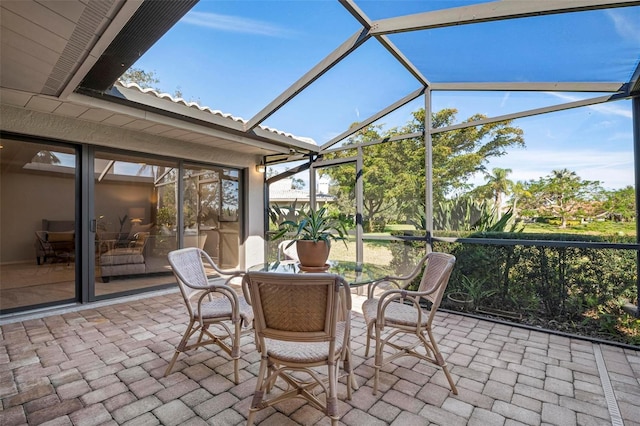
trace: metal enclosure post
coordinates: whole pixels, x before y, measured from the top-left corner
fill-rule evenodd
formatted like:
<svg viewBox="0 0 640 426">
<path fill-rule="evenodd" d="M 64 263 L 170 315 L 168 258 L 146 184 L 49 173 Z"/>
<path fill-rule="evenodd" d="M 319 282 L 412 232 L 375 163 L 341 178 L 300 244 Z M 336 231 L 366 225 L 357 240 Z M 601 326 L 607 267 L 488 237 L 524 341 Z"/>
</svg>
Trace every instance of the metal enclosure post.
<svg viewBox="0 0 640 426">
<path fill-rule="evenodd" d="M 433 153 L 431 129 L 432 126 L 431 113 L 432 104 L 431 100 L 432 92 L 428 87 L 425 91 L 425 108 L 424 129 L 425 157 L 425 218 L 426 238 L 428 251 L 432 251 L 433 223 L 433 169 L 432 164 L 433 158 L 432 153 Z"/>
<path fill-rule="evenodd" d="M 178 241 L 177 239 L 178 248 L 183 248 L 184 240 L 184 205 L 183 207 L 185 185 L 184 181 L 185 177 L 184 162 L 185 161 L 179 160 L 178 168 L 176 205 L 177 207 L 177 233 Z"/>
<path fill-rule="evenodd" d="M 309 207 L 316 209 L 316 169 L 312 159 L 310 159 L 309 176 L 309 184 L 310 188 L 309 197 Z"/>
<path fill-rule="evenodd" d="M 270 227 L 270 219 L 269 215 L 270 203 L 270 194 L 269 187 L 266 176 L 266 165 L 265 168 L 265 173 L 262 174 L 262 178 L 263 206 L 263 257 L 266 262 L 269 258 L 268 254 L 269 252 L 269 245 L 270 237 L 269 233 Z M 248 193 L 245 197 L 245 205 L 249 206 Z M 244 216 L 248 218 L 249 212 L 247 210 Z M 263 164 L 266 163 L 264 156 L 262 159 Z M 245 182 L 249 182 L 249 176 Z M 248 227 L 248 219 L 246 221 Z M 246 190 L 245 194 L 249 192 Z M 249 235 L 248 233 L 244 235 Z"/>
<path fill-rule="evenodd" d="M 355 185 L 356 207 L 356 262 L 361 263 L 363 262 L 363 214 L 364 204 L 363 197 L 364 199 L 363 186 L 363 151 L 362 146 L 358 146 L 357 150 L 356 169 L 356 181 Z"/>
<path fill-rule="evenodd" d="M 634 151 L 635 188 L 635 205 L 636 227 L 636 244 L 640 245 L 640 166 L 640 96 L 636 96 L 632 98 L 632 123 L 633 129 Z M 636 310 L 635 314 L 637 318 L 640 318 L 640 249 L 636 248 L 636 255 Z"/>
</svg>

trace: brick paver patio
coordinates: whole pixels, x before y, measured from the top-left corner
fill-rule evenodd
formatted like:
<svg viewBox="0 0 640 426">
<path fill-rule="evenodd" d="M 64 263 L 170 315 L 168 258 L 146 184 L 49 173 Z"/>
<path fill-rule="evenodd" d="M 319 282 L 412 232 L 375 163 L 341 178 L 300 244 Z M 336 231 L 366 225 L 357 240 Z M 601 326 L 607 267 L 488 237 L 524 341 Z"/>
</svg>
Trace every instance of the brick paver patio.
<svg viewBox="0 0 640 426">
<path fill-rule="evenodd" d="M 55 425 L 244 425 L 255 384 L 259 357 L 250 334 L 243 336 L 240 384 L 233 384 L 233 364 L 217 347 L 201 348 L 180 356 L 171 376 L 163 377 L 163 373 L 187 323 L 179 293 L 171 292 L 119 303 L 26 319 L 0 320 L 0 425 L 40 424 Z M 411 358 L 399 359 L 381 374 L 380 393 L 372 395 L 372 357 L 364 359 L 364 322 L 355 308 L 352 334 L 355 371 L 359 387 L 351 401 L 340 401 L 341 423 L 348 425 L 552 425 L 640 425 L 640 352 L 488 322 L 453 314 L 441 313 L 436 331 L 460 393 L 456 396 L 450 393 L 444 376 L 439 370 Z M 294 401 L 260 412 L 257 420 L 263 425 L 329 424 L 329 419 L 302 401 Z M 341 384 L 340 397 L 346 397 L 346 388 Z"/>
</svg>

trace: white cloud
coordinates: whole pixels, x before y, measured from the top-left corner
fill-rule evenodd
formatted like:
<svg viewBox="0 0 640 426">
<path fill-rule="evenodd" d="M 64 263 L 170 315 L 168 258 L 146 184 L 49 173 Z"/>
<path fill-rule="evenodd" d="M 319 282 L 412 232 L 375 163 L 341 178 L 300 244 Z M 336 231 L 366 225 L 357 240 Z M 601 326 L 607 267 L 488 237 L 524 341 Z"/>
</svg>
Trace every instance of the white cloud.
<svg viewBox="0 0 640 426">
<path fill-rule="evenodd" d="M 605 103 L 592 105 L 585 107 L 593 110 L 603 114 L 610 115 L 615 115 L 631 119 L 632 115 L 631 109 L 625 107 L 621 107 L 617 105 L 613 102 L 609 103 Z M 556 97 L 564 101 L 568 102 L 572 102 L 577 101 L 583 99 L 578 97 L 556 92 L 544 92 L 550 95 Z"/>
<path fill-rule="evenodd" d="M 180 22 L 222 31 L 239 33 L 252 34 L 274 37 L 289 37 L 293 35 L 292 31 L 262 21 L 234 16 L 203 12 L 189 12 Z"/>
<path fill-rule="evenodd" d="M 622 12 L 614 10 L 608 10 L 607 15 L 612 21 L 618 34 L 622 37 L 636 44 L 640 44 L 640 22 L 631 19 Z"/>
<path fill-rule="evenodd" d="M 509 99 L 510 97 L 510 92 L 507 92 L 502 98 L 500 103 L 500 107 L 504 107 Z"/>
</svg>

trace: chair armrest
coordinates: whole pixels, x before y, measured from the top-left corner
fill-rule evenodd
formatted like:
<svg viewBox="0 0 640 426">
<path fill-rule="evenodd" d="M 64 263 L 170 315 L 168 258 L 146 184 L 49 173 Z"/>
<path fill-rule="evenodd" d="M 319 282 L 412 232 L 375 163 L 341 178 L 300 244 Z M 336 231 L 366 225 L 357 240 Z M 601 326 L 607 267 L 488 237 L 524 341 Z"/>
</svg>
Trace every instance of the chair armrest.
<svg viewBox="0 0 640 426">
<path fill-rule="evenodd" d="M 252 305 L 252 303 L 250 295 L 250 291 L 248 287 L 248 279 L 246 275 L 244 275 L 242 281 L 242 289 L 244 297 L 246 301 L 249 305 Z"/>
<path fill-rule="evenodd" d="M 367 289 L 367 298 L 373 298 L 375 290 L 379 287 L 385 284 L 389 287 L 391 287 L 394 289 L 402 289 L 404 286 L 399 282 L 398 277 L 387 276 L 387 277 L 381 279 L 368 284 Z"/>
<path fill-rule="evenodd" d="M 209 254 L 203 251 L 202 255 L 204 259 L 208 264 L 210 266 L 219 274 L 223 276 L 228 276 L 229 278 L 227 282 L 232 278 L 237 277 L 241 277 L 245 275 L 245 271 L 228 269 L 222 269 L 218 267 L 218 266 L 209 255 Z"/>
<path fill-rule="evenodd" d="M 203 322 L 201 306 L 205 298 L 211 301 L 211 294 L 217 293 L 228 299 L 232 308 L 232 322 L 236 322 L 241 320 L 239 308 L 239 299 L 234 289 L 225 284 L 213 284 L 201 289 L 201 294 L 197 301 L 198 307 L 199 320 L 202 325 Z"/>
<path fill-rule="evenodd" d="M 389 304 L 397 301 L 404 304 L 405 301 L 410 301 L 416 310 L 418 316 L 417 325 L 421 324 L 422 320 L 423 312 L 420 302 L 421 297 L 426 296 L 433 292 L 408 291 L 410 290 L 402 289 L 391 289 L 384 292 L 378 300 L 377 321 L 380 327 L 384 327 L 385 318 L 384 314 L 386 309 Z"/>
</svg>

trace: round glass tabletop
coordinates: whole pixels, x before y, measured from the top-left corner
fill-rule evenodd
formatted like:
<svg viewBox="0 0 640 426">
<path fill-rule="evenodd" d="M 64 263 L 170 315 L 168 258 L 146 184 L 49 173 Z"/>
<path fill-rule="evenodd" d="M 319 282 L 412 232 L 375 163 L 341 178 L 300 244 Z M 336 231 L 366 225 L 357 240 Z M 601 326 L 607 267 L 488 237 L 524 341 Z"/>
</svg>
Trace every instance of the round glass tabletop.
<svg viewBox="0 0 640 426">
<path fill-rule="evenodd" d="M 381 279 L 389 274 L 388 269 L 380 265 L 369 263 L 360 263 L 349 261 L 343 261 L 329 260 L 327 269 L 321 268 L 317 270 L 311 270 L 301 267 L 298 261 L 288 260 L 286 261 L 275 261 L 254 265 L 247 269 L 250 271 L 260 271 L 284 273 L 326 272 L 336 274 L 341 276 L 353 287 L 362 286 Z"/>
</svg>

